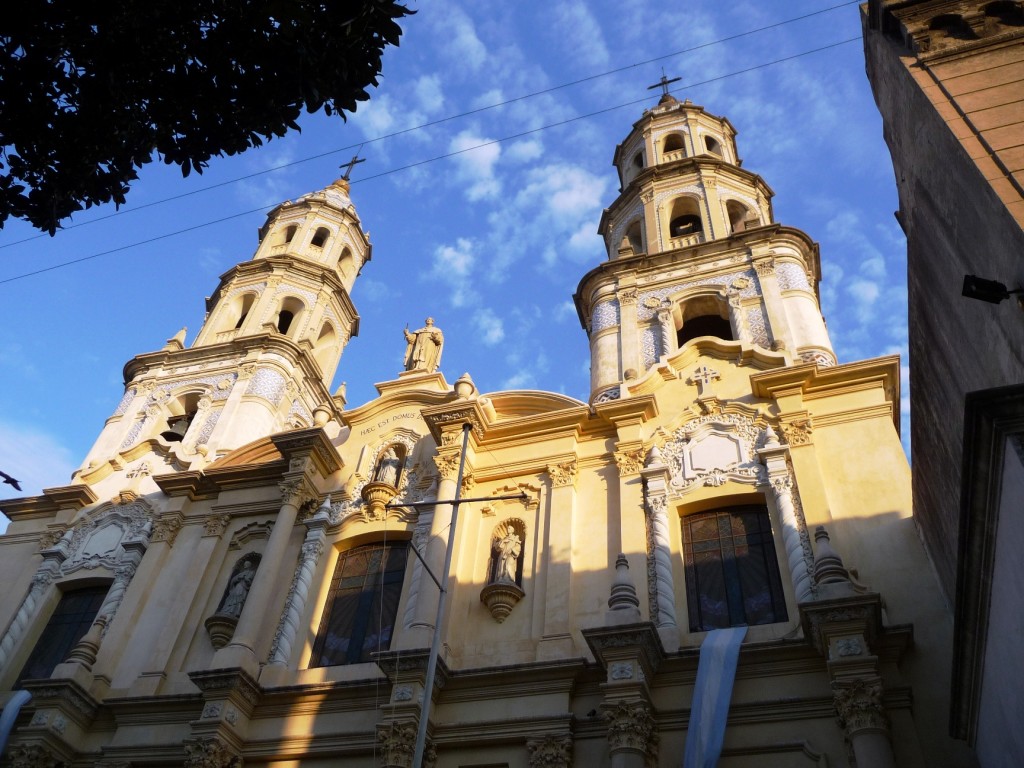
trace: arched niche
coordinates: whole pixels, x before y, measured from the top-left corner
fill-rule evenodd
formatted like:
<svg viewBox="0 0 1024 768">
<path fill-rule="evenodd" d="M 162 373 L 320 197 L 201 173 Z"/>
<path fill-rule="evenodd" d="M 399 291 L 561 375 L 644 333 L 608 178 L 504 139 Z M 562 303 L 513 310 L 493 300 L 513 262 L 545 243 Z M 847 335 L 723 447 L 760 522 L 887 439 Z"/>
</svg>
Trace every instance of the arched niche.
<svg viewBox="0 0 1024 768">
<path fill-rule="evenodd" d="M 678 305 L 677 311 L 673 313 L 676 324 L 677 346 L 680 347 L 698 337 L 709 336 L 732 342 L 736 338 L 730 316 L 729 305 L 724 295 L 717 291 L 707 291 L 690 296 Z"/>
<path fill-rule="evenodd" d="M 321 370 L 325 374 L 332 370 L 338 354 L 339 336 L 330 321 L 325 321 L 322 326 L 314 345 L 314 357 Z"/>
<path fill-rule="evenodd" d="M 496 524 L 492 532 L 490 546 L 490 556 L 488 561 L 487 584 L 493 584 L 507 581 L 522 587 L 525 556 L 526 528 L 525 522 L 518 518 L 512 518 Z"/>
<path fill-rule="evenodd" d="M 355 276 L 356 267 L 352 252 L 349 247 L 345 246 L 338 260 L 337 268 L 345 280 Z"/>
<path fill-rule="evenodd" d="M 298 225 L 293 223 L 284 226 L 277 230 L 274 236 L 273 245 L 276 246 L 286 245 L 292 242 L 298 230 Z"/>
<path fill-rule="evenodd" d="M 223 311 L 221 316 L 220 327 L 221 332 L 241 329 L 259 295 L 254 291 L 246 291 L 233 297 Z"/>
<path fill-rule="evenodd" d="M 635 254 L 645 253 L 644 238 L 642 219 L 636 219 L 627 226 L 619 247 L 619 252 L 624 255 Z"/>
</svg>

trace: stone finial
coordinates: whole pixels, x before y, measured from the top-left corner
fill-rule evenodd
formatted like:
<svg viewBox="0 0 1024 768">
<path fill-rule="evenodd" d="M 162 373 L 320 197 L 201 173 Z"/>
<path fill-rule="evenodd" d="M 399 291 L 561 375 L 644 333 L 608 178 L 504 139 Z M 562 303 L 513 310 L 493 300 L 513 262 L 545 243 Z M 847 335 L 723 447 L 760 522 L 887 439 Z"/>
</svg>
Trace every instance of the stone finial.
<svg viewBox="0 0 1024 768">
<path fill-rule="evenodd" d="M 771 425 L 767 425 L 765 433 L 765 447 L 775 448 L 781 446 L 777 435 Z"/>
<path fill-rule="evenodd" d="M 475 385 L 467 371 L 460 377 L 456 381 L 453 386 L 456 396 L 460 399 L 467 399 L 477 392 Z"/>
<path fill-rule="evenodd" d="M 330 408 L 326 405 L 319 405 L 313 412 L 314 425 L 321 428 L 328 424 L 333 419 L 333 414 Z"/>
<path fill-rule="evenodd" d="M 630 623 L 640 621 L 639 602 L 635 585 L 629 572 L 629 565 L 625 555 L 621 552 L 617 557 L 615 567 L 616 571 L 611 588 L 608 602 L 609 610 L 606 615 L 607 623 Z"/>
<path fill-rule="evenodd" d="M 163 349 L 166 351 L 172 351 L 184 349 L 187 330 L 187 327 L 182 327 L 172 338 L 168 339 Z"/>
<path fill-rule="evenodd" d="M 660 466 L 664 464 L 661 453 L 657 446 L 655 444 L 649 451 L 645 461 L 645 467 Z"/>
<path fill-rule="evenodd" d="M 331 500 L 330 494 L 329 493 L 313 515 L 315 519 L 329 519 L 332 513 Z"/>
<path fill-rule="evenodd" d="M 815 533 L 815 544 L 814 579 L 816 584 L 850 583 L 849 574 L 841 558 L 830 543 L 830 537 L 824 526 L 817 526 Z"/>
</svg>

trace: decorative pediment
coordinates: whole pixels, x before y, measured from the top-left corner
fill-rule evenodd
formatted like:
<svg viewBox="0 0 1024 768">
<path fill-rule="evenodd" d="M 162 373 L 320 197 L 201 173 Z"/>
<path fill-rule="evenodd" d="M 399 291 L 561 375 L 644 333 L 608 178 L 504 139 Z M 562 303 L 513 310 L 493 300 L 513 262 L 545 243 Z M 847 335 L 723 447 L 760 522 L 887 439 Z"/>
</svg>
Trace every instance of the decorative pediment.
<svg viewBox="0 0 1024 768">
<path fill-rule="evenodd" d="M 764 443 L 765 433 L 749 416 L 733 413 L 712 413 L 693 419 L 675 430 L 660 449 L 664 461 L 670 469 L 670 486 L 674 492 L 683 493 L 693 488 L 707 485 L 718 486 L 730 480 L 750 484 L 766 482 L 767 476 L 755 450 Z"/>
<path fill-rule="evenodd" d="M 148 541 L 152 526 L 152 512 L 145 502 L 138 500 L 125 505 L 105 506 L 87 516 L 67 532 L 58 546 L 66 547 L 67 555 L 60 567 L 61 574 L 65 575 L 84 568 L 91 569 L 102 566 L 113 569 L 122 558 L 124 550 L 123 544 L 130 540 Z"/>
</svg>

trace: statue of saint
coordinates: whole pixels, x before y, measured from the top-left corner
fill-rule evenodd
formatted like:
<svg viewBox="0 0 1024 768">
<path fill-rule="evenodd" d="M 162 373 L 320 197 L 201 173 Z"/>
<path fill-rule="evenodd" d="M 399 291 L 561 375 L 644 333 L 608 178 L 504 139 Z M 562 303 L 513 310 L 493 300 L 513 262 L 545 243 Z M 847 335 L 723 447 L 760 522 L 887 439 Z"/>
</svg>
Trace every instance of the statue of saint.
<svg viewBox="0 0 1024 768">
<path fill-rule="evenodd" d="M 522 545 L 520 537 L 514 531 L 510 530 L 497 544 L 496 548 L 498 556 L 497 581 L 503 581 L 515 583 L 518 560 L 522 550 Z"/>
<path fill-rule="evenodd" d="M 217 614 L 239 617 L 255 575 L 255 569 L 251 560 L 245 560 L 240 570 L 233 574 Z"/>
<path fill-rule="evenodd" d="M 382 482 L 397 488 L 397 485 L 401 462 L 400 458 L 394 446 L 390 446 L 381 457 L 378 463 L 374 481 Z"/>
<path fill-rule="evenodd" d="M 443 335 L 440 329 L 433 325 L 433 318 L 427 317 L 423 328 L 410 332 L 407 326 L 404 332 L 407 343 L 405 358 L 405 371 L 416 371 L 435 372 L 439 366 L 443 344 Z"/>
</svg>

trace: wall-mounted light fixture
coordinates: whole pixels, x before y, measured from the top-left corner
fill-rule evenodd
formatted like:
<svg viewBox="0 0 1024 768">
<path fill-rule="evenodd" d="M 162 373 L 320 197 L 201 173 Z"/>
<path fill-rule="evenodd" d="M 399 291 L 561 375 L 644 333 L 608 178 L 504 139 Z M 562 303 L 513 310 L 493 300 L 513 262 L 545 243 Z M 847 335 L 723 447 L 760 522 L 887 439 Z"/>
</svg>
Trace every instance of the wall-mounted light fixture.
<svg viewBox="0 0 1024 768">
<path fill-rule="evenodd" d="M 965 275 L 963 283 L 962 294 L 963 296 L 991 303 L 998 304 L 1007 299 L 1014 294 L 1024 294 L 1024 288 L 1009 290 L 1006 285 L 998 281 L 985 279 L 972 275 Z M 1024 309 L 1021 297 L 1018 297 L 1018 303 Z"/>
</svg>

